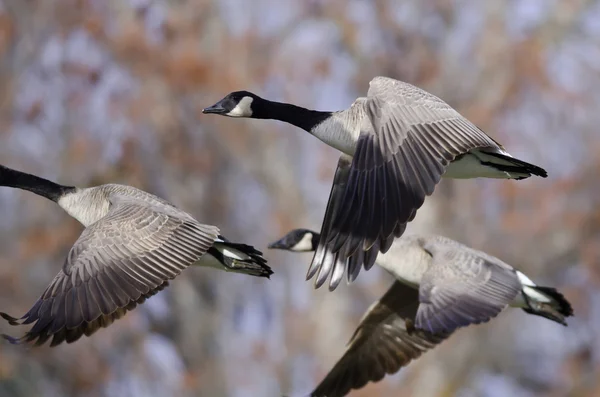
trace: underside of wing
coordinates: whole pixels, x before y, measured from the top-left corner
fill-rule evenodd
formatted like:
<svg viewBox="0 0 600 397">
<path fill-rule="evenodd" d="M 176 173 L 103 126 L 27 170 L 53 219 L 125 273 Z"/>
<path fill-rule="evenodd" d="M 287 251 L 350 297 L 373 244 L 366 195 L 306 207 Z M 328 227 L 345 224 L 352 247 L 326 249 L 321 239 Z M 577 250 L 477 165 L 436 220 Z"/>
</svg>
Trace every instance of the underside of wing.
<svg viewBox="0 0 600 397">
<path fill-rule="evenodd" d="M 397 282 L 395 282 L 385 295 L 376 303 L 372 306 L 361 322 L 344 354 L 310 396 L 315 397 L 332 397 L 345 396 L 353 389 L 360 389 L 370 382 L 380 381 L 385 375 L 395 373 L 425 352 L 443 341 L 450 334 L 434 335 L 422 330 L 407 330 L 406 323 L 414 321 L 418 303 L 418 292 Z"/>
</svg>

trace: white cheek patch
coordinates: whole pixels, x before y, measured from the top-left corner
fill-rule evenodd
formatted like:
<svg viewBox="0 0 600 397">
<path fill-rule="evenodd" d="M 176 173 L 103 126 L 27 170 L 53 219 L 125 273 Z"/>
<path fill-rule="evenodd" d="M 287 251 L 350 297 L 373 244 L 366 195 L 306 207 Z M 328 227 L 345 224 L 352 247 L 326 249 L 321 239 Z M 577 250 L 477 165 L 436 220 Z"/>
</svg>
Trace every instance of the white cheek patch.
<svg viewBox="0 0 600 397">
<path fill-rule="evenodd" d="M 304 252 L 307 251 L 313 251 L 312 240 L 313 237 L 312 233 L 306 233 L 300 241 L 292 247 L 292 251 Z"/>
<path fill-rule="evenodd" d="M 252 117 L 252 112 L 251 105 L 253 101 L 253 97 L 245 96 L 240 101 L 235 108 L 225 114 L 231 117 Z"/>
</svg>

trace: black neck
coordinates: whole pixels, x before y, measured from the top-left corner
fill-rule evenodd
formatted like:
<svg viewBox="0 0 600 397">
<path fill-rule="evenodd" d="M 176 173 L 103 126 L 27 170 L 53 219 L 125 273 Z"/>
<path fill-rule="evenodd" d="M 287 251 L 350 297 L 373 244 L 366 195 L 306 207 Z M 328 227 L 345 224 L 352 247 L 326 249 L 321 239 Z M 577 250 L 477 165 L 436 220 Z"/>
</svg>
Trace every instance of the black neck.
<svg viewBox="0 0 600 397">
<path fill-rule="evenodd" d="M 331 116 L 332 112 L 328 112 L 311 110 L 290 104 L 271 101 L 263 99 L 252 104 L 253 113 L 251 117 L 262 119 L 272 119 L 282 121 L 293 125 L 303 129 L 309 132 L 317 125 L 326 119 Z"/>
<path fill-rule="evenodd" d="M 5 167 L 0 164 L 0 186 L 5 186 L 27 190 L 56 202 L 67 193 L 74 191 L 75 187 L 61 185 L 39 177 Z"/>
</svg>

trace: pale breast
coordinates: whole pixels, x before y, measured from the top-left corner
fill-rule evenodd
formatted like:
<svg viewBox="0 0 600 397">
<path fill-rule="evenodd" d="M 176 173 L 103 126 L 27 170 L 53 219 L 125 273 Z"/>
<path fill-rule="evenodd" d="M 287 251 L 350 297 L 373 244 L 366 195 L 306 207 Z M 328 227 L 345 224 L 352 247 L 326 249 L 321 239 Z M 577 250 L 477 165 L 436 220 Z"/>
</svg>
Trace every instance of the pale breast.
<svg viewBox="0 0 600 397">
<path fill-rule="evenodd" d="M 58 205 L 64 209 L 68 214 L 77 220 L 86 227 L 104 217 L 108 212 L 110 204 L 106 196 L 98 186 L 93 188 L 88 188 L 78 189 L 61 197 L 58 201 Z"/>
<path fill-rule="evenodd" d="M 421 282 L 424 273 L 429 269 L 432 260 L 430 255 L 417 244 L 410 243 L 406 243 L 401 239 L 397 239 L 388 252 L 384 254 L 379 254 L 377 258 L 376 263 L 394 276 L 399 281 L 417 289 Z"/>
<path fill-rule="evenodd" d="M 311 130 L 311 134 L 330 146 L 348 155 L 353 156 L 355 152 L 358 139 L 360 135 L 364 112 L 361 107 L 355 103 L 350 109 L 343 111 L 334 113 L 328 118 L 316 126 Z"/>
</svg>

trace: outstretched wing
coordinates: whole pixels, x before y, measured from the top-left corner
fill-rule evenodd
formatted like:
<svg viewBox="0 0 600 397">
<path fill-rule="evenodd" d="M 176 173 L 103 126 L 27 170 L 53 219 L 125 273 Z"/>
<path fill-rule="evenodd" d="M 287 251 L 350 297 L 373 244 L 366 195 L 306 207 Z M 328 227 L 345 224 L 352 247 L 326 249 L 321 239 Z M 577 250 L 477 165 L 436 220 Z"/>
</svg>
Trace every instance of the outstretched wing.
<svg viewBox="0 0 600 397">
<path fill-rule="evenodd" d="M 432 194 L 450 162 L 459 156 L 477 148 L 501 148 L 496 142 L 440 99 L 412 85 L 387 78 L 375 78 L 371 83 L 367 99 L 363 101 L 365 120 L 350 167 L 347 171 L 346 182 L 342 192 L 337 194 L 336 213 L 330 216 L 326 244 L 328 250 L 339 255 L 337 263 L 342 263 L 351 256 L 367 256 L 372 259 L 376 256 L 363 253 L 373 250 L 386 252 L 394 237 L 401 237 L 406 227 L 406 223 L 412 220 L 428 195 Z M 321 268 L 320 279 L 324 281 L 328 275 L 327 270 L 341 277 L 344 271 L 337 266 L 328 267 L 315 256 L 312 266 Z M 362 259 L 366 270 L 372 263 Z M 333 277 L 329 285 L 340 281 Z"/>
<path fill-rule="evenodd" d="M 56 345 L 64 341 L 73 342 L 83 334 L 89 335 L 102 326 L 106 326 L 167 285 L 167 281 L 176 277 L 183 269 L 197 261 L 213 244 L 219 233 L 217 227 L 199 224 L 188 216 L 179 216 L 175 211 L 124 197 L 112 197 L 109 213 L 102 219 L 86 228 L 70 251 L 63 267 L 33 307 L 19 320 L 3 314 L 12 323 L 28 324 L 36 322 L 22 338 L 7 338 L 15 343 L 32 342 L 39 346 L 53 336 L 52 345 Z"/>
<path fill-rule="evenodd" d="M 353 389 L 359 389 L 365 386 L 369 381 L 376 382 L 380 380 L 387 374 L 393 374 L 428 350 L 434 347 L 451 334 L 434 335 L 422 330 L 406 330 L 406 320 L 414 321 L 418 305 L 418 292 L 396 281 L 383 297 L 371 307 L 364 317 L 354 334 L 344 354 L 310 396 L 317 397 L 332 397 L 345 396 Z"/>
</svg>

